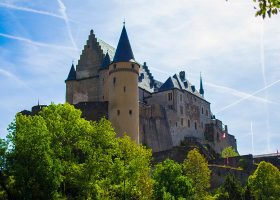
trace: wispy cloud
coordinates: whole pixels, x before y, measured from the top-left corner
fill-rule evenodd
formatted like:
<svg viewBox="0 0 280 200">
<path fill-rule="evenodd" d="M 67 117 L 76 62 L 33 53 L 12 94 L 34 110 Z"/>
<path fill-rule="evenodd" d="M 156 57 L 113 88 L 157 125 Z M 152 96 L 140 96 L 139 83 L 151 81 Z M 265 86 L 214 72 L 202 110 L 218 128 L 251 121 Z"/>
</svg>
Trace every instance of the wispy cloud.
<svg viewBox="0 0 280 200">
<path fill-rule="evenodd" d="M 64 19 L 64 17 L 60 15 L 50 12 L 46 11 L 38 10 L 26 7 L 17 6 L 12 4 L 6 3 L 0 3 L 0 7 L 3 7 L 11 9 L 18 10 L 22 11 L 29 12 L 33 13 L 38 14 L 49 16 L 57 18 Z"/>
<path fill-rule="evenodd" d="M 21 41 L 35 46 L 44 47 L 60 49 L 68 50 L 77 51 L 77 48 L 63 46 L 50 44 L 39 42 L 34 41 L 23 37 L 10 35 L 8 34 L 0 33 L 0 36 L 11 39 Z"/>
<path fill-rule="evenodd" d="M 270 84 L 265 87 L 258 90 L 248 96 L 242 98 L 224 107 L 216 112 L 217 113 L 219 113 L 228 109 L 252 97 L 259 93 L 264 91 L 273 86 L 279 83 L 280 81 L 280 80 L 278 80 Z"/>
<path fill-rule="evenodd" d="M 208 82 L 205 82 L 205 86 L 206 84 L 207 86 L 221 90 L 222 90 L 222 91 L 235 96 L 249 99 L 254 100 L 258 102 L 264 103 L 279 104 L 279 103 L 271 101 L 265 98 L 258 97 L 244 92 L 236 90 L 235 89 L 224 86 L 223 86 Z"/>
<path fill-rule="evenodd" d="M 60 9 L 59 9 L 62 15 L 66 25 L 68 34 L 72 44 L 75 49 L 77 49 L 77 46 L 75 40 L 74 40 L 70 25 L 69 20 L 69 19 L 66 12 L 66 8 L 63 2 L 61 1 L 63 0 L 57 0 Z"/>
<path fill-rule="evenodd" d="M 18 85 L 16 86 L 23 86 L 27 88 L 29 88 L 26 83 L 21 80 L 14 74 L 13 73 L 2 68 L 0 68 L 0 78 L 1 76 L 9 79 L 15 83 Z"/>
</svg>

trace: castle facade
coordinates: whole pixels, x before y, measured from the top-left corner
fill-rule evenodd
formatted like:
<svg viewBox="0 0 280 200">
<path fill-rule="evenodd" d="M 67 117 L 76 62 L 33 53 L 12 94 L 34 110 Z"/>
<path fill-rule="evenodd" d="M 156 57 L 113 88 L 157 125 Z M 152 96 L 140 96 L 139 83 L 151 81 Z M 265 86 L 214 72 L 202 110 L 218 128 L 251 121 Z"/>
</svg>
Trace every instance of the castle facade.
<svg viewBox="0 0 280 200">
<path fill-rule="evenodd" d="M 108 118 L 111 122 L 117 133 L 121 137 L 125 133 L 138 143 L 141 143 L 151 148 L 155 152 L 165 151 L 181 145 L 183 141 L 194 140 L 218 153 L 228 146 L 232 146 L 236 149 L 236 141 L 234 136 L 229 134 L 226 126 L 212 114 L 210 104 L 204 97 L 204 91 L 202 78 L 200 76 L 200 85 L 199 90 L 187 80 L 186 73 L 182 71 L 169 77 L 165 82 L 160 82 L 153 77 L 146 62 L 142 64 L 136 61 L 131 47 L 125 26 L 123 26 L 120 38 L 116 49 L 96 37 L 92 30 L 91 31 L 76 67 L 72 64 L 69 74 L 66 80 L 66 102 L 67 102 L 82 110 L 83 117 L 90 120 L 96 120 L 102 117 Z"/>
</svg>

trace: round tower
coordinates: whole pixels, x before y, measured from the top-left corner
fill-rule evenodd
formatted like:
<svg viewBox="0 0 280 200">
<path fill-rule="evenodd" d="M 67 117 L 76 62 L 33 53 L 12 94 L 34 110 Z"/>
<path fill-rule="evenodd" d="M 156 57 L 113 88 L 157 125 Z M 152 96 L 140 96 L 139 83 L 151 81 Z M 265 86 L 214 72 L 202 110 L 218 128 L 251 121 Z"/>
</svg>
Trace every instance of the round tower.
<svg viewBox="0 0 280 200">
<path fill-rule="evenodd" d="M 129 137 L 137 143 L 139 143 L 139 118 L 138 77 L 140 65 L 135 62 L 133 53 L 130 45 L 125 26 L 123 26 L 122 32 L 120 38 L 113 61 L 109 66 L 109 77 L 108 81 L 109 95 L 109 104 L 108 109 L 109 115 L 109 119 L 115 129 L 118 136 L 122 137 L 125 132 Z"/>
<path fill-rule="evenodd" d="M 66 87 L 66 102 L 70 104 L 74 104 L 74 97 L 76 77 L 76 72 L 73 62 L 70 70 L 70 71 L 66 80 L 65 79 Z"/>
</svg>

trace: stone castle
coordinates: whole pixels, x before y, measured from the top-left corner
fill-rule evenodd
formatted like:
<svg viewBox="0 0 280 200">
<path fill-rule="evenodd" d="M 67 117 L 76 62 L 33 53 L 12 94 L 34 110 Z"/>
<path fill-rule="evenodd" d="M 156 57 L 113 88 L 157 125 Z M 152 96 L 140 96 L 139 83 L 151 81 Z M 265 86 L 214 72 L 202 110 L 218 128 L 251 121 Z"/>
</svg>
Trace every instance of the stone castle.
<svg viewBox="0 0 280 200">
<path fill-rule="evenodd" d="M 152 149 L 154 153 L 169 150 L 180 145 L 185 141 L 194 140 L 202 145 L 206 145 L 219 155 L 226 146 L 232 146 L 236 149 L 236 141 L 234 136 L 229 134 L 226 126 L 211 113 L 210 104 L 204 97 L 203 81 L 200 75 L 200 87 L 198 91 L 187 79 L 186 73 L 182 71 L 169 77 L 166 81 L 162 83 L 154 78 L 145 62 L 141 64 L 135 60 L 126 29 L 124 24 L 118 44 L 116 49 L 95 36 L 94 32 L 91 30 L 75 70 L 73 63 L 66 82 L 66 102 L 74 105 L 81 110 L 85 118 L 91 120 L 97 120 L 101 117 L 109 118 L 119 137 L 125 133 L 138 143 L 144 144 Z"/>
</svg>

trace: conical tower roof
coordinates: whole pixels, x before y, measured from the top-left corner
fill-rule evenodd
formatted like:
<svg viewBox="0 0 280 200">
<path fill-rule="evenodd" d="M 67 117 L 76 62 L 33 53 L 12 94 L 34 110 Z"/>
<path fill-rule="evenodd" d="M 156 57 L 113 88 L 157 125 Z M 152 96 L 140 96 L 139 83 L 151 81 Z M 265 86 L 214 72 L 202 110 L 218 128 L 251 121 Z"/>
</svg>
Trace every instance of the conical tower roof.
<svg viewBox="0 0 280 200">
<path fill-rule="evenodd" d="M 100 69 L 107 69 L 111 62 L 108 52 L 107 52 L 104 58 Z"/>
<path fill-rule="evenodd" d="M 199 92 L 204 98 L 204 91 L 203 86 L 201 72 L 200 75 L 200 88 Z"/>
<path fill-rule="evenodd" d="M 70 71 L 66 80 L 64 81 L 67 81 L 76 80 L 76 71 L 73 63 L 70 70 Z"/>
<path fill-rule="evenodd" d="M 133 53 L 129 40 L 126 30 L 125 26 L 124 24 L 121 34 L 117 47 L 113 61 L 114 62 L 126 62 L 133 61 L 134 63 L 134 57 Z"/>
</svg>

